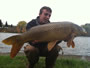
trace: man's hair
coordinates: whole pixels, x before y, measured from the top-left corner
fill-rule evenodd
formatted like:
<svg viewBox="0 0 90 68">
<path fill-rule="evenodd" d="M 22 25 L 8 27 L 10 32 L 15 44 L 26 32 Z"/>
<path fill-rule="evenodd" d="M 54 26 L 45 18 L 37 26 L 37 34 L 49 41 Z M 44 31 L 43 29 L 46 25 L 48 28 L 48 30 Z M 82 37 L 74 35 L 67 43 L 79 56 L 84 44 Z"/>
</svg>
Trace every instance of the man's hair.
<svg viewBox="0 0 90 68">
<path fill-rule="evenodd" d="M 50 7 L 44 6 L 40 9 L 39 15 L 40 13 L 41 15 L 44 9 L 45 9 L 51 13 L 52 13 L 52 9 Z"/>
</svg>

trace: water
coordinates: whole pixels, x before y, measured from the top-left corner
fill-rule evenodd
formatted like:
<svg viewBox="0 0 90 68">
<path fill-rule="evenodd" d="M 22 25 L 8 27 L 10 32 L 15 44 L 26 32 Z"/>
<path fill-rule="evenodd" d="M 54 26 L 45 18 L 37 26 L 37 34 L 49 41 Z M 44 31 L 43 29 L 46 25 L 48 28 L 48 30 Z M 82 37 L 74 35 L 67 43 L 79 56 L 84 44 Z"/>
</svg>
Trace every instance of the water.
<svg viewBox="0 0 90 68">
<path fill-rule="evenodd" d="M 69 47 L 71 48 L 68 48 L 65 42 L 63 42 L 59 44 L 63 49 L 64 50 L 64 54 L 69 55 L 79 55 L 86 56 L 90 56 L 90 40 L 89 42 L 90 38 L 90 37 L 76 37 L 74 40 L 75 44 L 75 48 Z"/>
<path fill-rule="evenodd" d="M 67 47 L 66 42 L 61 41 L 63 42 L 59 44 L 63 49 L 65 55 L 79 55 L 86 56 L 90 56 L 90 41 L 89 43 L 90 37 L 76 37 L 74 40 L 75 44 L 75 48 L 70 47 L 70 48 Z M 0 53 L 9 53 L 11 49 L 11 46 L 8 46 L 2 43 L 1 41 L 6 38 L 14 35 L 17 35 L 17 33 L 0 33 Z M 22 47 L 23 48 L 19 51 L 22 52 L 23 52 L 24 48 Z M 25 43 L 24 47 L 26 45 Z M 17 43 L 18 43 L 18 42 L 17 41 Z"/>
</svg>

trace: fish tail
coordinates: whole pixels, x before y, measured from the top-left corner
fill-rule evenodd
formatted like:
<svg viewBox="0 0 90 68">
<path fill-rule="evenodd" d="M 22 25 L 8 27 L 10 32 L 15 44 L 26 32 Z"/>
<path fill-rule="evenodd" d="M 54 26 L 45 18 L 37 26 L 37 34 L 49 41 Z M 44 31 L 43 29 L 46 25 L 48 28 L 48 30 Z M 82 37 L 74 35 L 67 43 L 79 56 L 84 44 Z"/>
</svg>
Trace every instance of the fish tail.
<svg viewBox="0 0 90 68">
<path fill-rule="evenodd" d="M 24 43 L 22 40 L 21 36 L 20 35 L 16 35 L 11 37 L 10 37 L 3 40 L 2 42 L 8 45 L 12 45 L 10 56 L 12 58 L 14 58 L 17 54 L 23 45 Z"/>
</svg>

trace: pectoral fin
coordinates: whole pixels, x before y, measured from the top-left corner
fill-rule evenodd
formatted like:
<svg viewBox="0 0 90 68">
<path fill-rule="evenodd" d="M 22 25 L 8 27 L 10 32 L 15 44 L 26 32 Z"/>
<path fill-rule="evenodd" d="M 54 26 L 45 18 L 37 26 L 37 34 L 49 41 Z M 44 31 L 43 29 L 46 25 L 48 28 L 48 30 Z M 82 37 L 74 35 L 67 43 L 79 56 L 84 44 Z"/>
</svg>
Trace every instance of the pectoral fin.
<svg viewBox="0 0 90 68">
<path fill-rule="evenodd" d="M 70 35 L 68 42 L 67 40 L 67 45 L 69 48 L 72 44 L 72 48 L 76 47 L 75 46 L 75 44 L 73 40 L 76 35 L 75 33 L 72 33 L 71 36 Z"/>
<path fill-rule="evenodd" d="M 72 44 L 72 49 L 73 47 L 74 49 L 75 45 L 74 41 L 69 41 L 68 43 L 67 41 L 67 45 L 69 48 Z"/>
<path fill-rule="evenodd" d="M 73 40 L 72 42 L 72 48 L 76 47 L 75 46 L 75 44 Z"/>
<path fill-rule="evenodd" d="M 72 42 L 67 42 L 67 46 L 70 47 L 71 43 Z"/>
<path fill-rule="evenodd" d="M 49 42 L 48 45 L 48 51 L 49 51 L 54 47 L 57 42 L 57 40 L 55 41 Z"/>
</svg>

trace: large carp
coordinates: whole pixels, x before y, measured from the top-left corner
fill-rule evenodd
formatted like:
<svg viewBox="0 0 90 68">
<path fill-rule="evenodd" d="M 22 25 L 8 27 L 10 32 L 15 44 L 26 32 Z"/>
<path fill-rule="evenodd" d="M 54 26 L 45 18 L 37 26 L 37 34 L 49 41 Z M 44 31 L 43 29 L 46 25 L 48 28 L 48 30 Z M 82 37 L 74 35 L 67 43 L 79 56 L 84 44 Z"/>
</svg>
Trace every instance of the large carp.
<svg viewBox="0 0 90 68">
<path fill-rule="evenodd" d="M 12 59 L 15 55 L 16 57 L 16 55 L 19 51 L 23 45 L 25 43 L 29 41 L 38 40 L 40 42 L 51 42 L 49 43 L 48 44 L 48 50 L 51 50 L 58 40 L 63 40 L 67 42 L 68 48 L 71 44 L 72 45 L 73 49 L 75 45 L 73 41 L 74 37 L 79 36 L 86 34 L 86 31 L 81 27 L 71 22 L 56 22 L 52 23 L 43 25 L 38 25 L 40 26 L 33 27 L 28 31 L 20 35 L 10 36 L 12 37 L 7 38 L 4 40 L 2 42 L 8 45 L 12 45 L 11 54 L 10 55 Z"/>
</svg>

